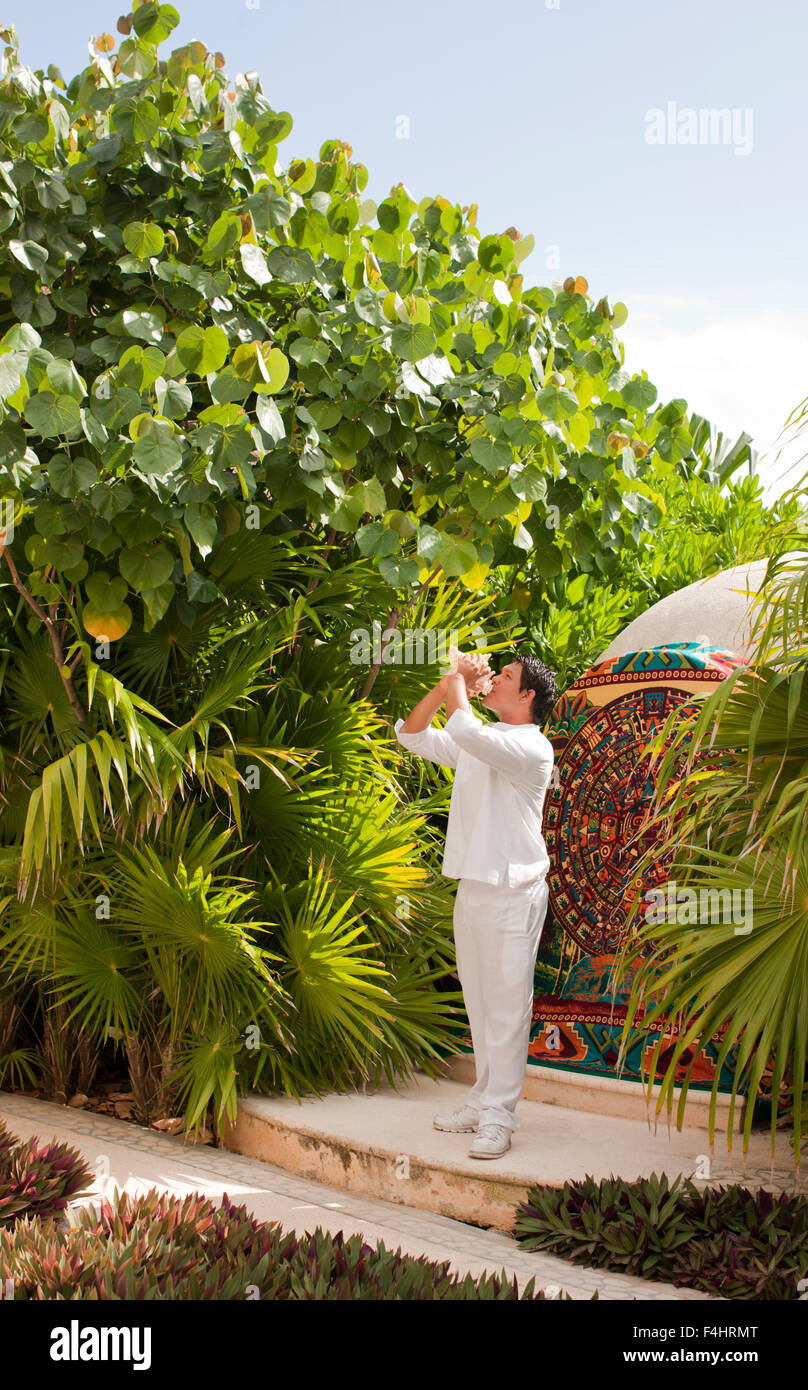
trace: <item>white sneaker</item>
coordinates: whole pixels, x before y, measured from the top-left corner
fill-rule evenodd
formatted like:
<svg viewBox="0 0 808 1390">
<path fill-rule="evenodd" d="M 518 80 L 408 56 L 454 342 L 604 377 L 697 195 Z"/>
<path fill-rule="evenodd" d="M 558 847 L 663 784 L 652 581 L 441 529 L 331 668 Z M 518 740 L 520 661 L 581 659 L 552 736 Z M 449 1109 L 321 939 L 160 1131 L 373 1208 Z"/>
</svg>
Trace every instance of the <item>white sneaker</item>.
<svg viewBox="0 0 808 1390">
<path fill-rule="evenodd" d="M 493 1158 L 503 1155 L 511 1146 L 511 1133 L 509 1127 L 497 1124 L 486 1124 L 479 1127 L 468 1151 L 469 1156 L 480 1158 Z"/>
<path fill-rule="evenodd" d="M 461 1108 L 450 1114 L 440 1114 L 434 1117 L 433 1126 L 440 1130 L 456 1132 L 472 1132 L 476 1130 L 479 1122 L 479 1111 L 468 1105 L 464 1104 Z"/>
</svg>

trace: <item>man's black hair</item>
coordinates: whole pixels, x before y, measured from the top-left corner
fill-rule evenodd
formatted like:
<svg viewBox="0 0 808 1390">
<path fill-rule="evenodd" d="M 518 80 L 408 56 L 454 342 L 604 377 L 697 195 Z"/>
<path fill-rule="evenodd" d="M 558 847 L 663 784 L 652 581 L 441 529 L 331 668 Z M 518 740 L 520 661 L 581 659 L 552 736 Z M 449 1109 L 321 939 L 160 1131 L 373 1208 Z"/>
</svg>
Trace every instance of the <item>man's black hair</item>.
<svg viewBox="0 0 808 1390">
<path fill-rule="evenodd" d="M 541 725 L 555 705 L 559 695 L 555 673 L 536 657 L 528 653 L 516 653 L 511 660 L 521 663 L 520 692 L 531 689 L 535 692 L 531 705 L 532 722 Z"/>
</svg>

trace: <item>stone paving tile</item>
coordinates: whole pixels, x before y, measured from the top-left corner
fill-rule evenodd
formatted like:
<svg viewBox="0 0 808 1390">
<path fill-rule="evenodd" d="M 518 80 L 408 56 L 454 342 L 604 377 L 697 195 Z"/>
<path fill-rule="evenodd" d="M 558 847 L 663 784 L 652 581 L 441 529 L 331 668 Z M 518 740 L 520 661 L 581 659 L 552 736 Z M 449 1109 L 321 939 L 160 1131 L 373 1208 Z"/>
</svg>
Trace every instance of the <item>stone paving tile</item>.
<svg viewBox="0 0 808 1390">
<path fill-rule="evenodd" d="M 0 1091 L 0 1113 L 12 1131 L 24 1137 L 55 1138 L 77 1146 L 92 1168 L 101 1154 L 107 1156 L 111 1177 L 134 1192 L 152 1186 L 179 1192 L 198 1190 L 216 1198 L 226 1191 L 234 1202 L 243 1203 L 261 1219 L 280 1219 L 284 1229 L 313 1230 L 318 1224 L 329 1231 L 361 1232 L 364 1238 L 436 1260 L 449 1260 L 452 1271 L 476 1276 L 485 1271 L 516 1277 L 521 1290 L 530 1277 L 549 1292 L 566 1291 L 574 1298 L 587 1301 L 597 1289 L 600 1300 L 685 1301 L 716 1301 L 706 1294 L 578 1265 L 544 1253 L 527 1251 L 504 1233 L 481 1229 L 438 1214 L 348 1192 L 290 1174 L 273 1165 L 226 1151 L 194 1143 L 116 1119 Z M 80 1203 L 101 1195 L 105 1185 L 99 1182 Z"/>
</svg>

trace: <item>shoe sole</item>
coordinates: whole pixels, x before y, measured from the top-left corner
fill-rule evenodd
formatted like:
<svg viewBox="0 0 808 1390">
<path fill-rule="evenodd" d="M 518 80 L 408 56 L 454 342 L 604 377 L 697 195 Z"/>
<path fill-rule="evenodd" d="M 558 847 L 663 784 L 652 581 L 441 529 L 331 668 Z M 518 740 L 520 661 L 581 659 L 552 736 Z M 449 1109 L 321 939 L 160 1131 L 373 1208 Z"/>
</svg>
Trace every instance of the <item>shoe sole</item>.
<svg viewBox="0 0 808 1390">
<path fill-rule="evenodd" d="M 476 1131 L 477 1126 L 466 1126 L 458 1127 L 439 1124 L 433 1121 L 433 1127 L 443 1132 L 466 1133 L 472 1133 Z"/>
<path fill-rule="evenodd" d="M 509 1151 L 510 1145 L 508 1148 L 497 1153 L 482 1153 L 472 1150 L 468 1150 L 468 1156 L 480 1159 L 494 1159 L 502 1156 Z"/>
</svg>

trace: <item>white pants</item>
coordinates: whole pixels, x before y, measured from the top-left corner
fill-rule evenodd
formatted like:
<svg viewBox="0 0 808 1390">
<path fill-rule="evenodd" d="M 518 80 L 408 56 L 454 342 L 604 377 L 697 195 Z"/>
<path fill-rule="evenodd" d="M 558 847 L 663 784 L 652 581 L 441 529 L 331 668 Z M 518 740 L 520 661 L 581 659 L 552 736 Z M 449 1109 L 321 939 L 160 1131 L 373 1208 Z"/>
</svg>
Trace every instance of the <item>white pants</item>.
<svg viewBox="0 0 808 1390">
<path fill-rule="evenodd" d="M 549 888 L 546 877 L 527 887 L 508 888 L 470 879 L 459 879 L 453 918 L 458 974 L 470 1023 L 477 1078 L 466 1103 L 479 1110 L 479 1124 L 499 1123 L 515 1131 L 521 1122 L 514 1112 L 524 1085 L 534 992 L 534 969 L 548 904 Z"/>
</svg>

